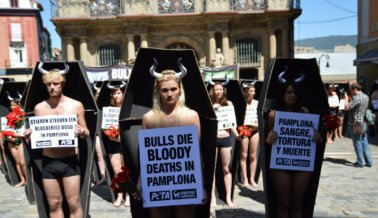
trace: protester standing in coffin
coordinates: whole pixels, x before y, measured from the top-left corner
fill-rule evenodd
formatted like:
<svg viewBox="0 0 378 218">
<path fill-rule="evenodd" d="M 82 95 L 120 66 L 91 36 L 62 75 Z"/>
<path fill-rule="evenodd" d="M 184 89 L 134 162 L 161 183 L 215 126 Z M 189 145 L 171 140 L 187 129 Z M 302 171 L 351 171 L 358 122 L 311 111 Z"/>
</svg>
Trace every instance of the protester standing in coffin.
<svg viewBox="0 0 378 218">
<path fill-rule="evenodd" d="M 328 100 L 329 104 L 330 112 L 332 115 L 338 115 L 339 99 L 336 91 L 337 85 L 335 84 L 330 84 L 327 89 Z M 327 143 L 329 144 L 333 143 L 336 136 L 336 129 L 330 129 L 332 130 L 327 130 Z"/>
<path fill-rule="evenodd" d="M 275 169 L 269 169 L 269 175 L 273 184 L 272 184 L 274 196 L 276 200 L 278 209 L 277 213 L 277 217 L 284 218 L 303 218 L 303 206 L 305 201 L 305 197 L 312 174 L 312 172 Z M 273 110 L 268 113 L 267 128 L 268 135 L 265 142 L 270 146 L 277 140 L 278 136 L 277 132 L 274 131 L 275 111 L 295 112 L 300 113 L 309 113 L 309 110 L 301 105 L 300 100 L 300 91 L 297 86 L 304 78 L 304 75 L 294 80 L 282 80 L 285 71 L 279 75 L 279 80 L 282 84 L 277 92 L 280 95 L 277 100 L 278 101 Z M 321 136 L 316 130 L 313 139 L 317 145 L 323 141 Z"/>
<path fill-rule="evenodd" d="M 199 143 L 200 141 L 200 137 L 201 129 L 199 116 L 197 112 L 185 106 L 185 94 L 182 86 L 181 79 L 186 75 L 187 71 L 185 67 L 181 63 L 179 58 L 179 67 L 181 71 L 177 73 L 173 70 L 164 70 L 160 73 L 155 72 L 157 65 L 157 61 L 151 68 L 150 73 L 156 78 L 154 86 L 153 99 L 153 105 L 152 109 L 143 115 L 142 124 L 143 129 L 147 129 L 180 126 L 191 126 L 195 125 L 198 130 Z M 180 218 L 190 218 L 195 217 L 196 211 L 196 205 L 183 205 L 179 206 L 157 207 L 149 209 L 151 218 L 173 217 Z"/>
<path fill-rule="evenodd" d="M 97 181 L 96 185 L 100 185 L 101 184 L 105 181 L 106 177 L 105 170 L 105 165 L 104 156 L 102 150 L 99 136 L 96 133 L 96 143 L 95 147 L 96 151 L 97 161 L 101 177 L 99 181 Z M 96 86 L 96 82 L 94 82 L 93 85 L 93 87 L 95 91 L 95 99 L 96 101 L 100 92 L 101 88 L 100 88 Z"/>
<path fill-rule="evenodd" d="M 80 169 L 78 157 L 79 148 L 68 147 L 70 148 L 44 148 L 42 152 L 42 180 L 44 192 L 46 195 L 49 208 L 49 217 L 64 217 L 62 206 L 63 197 L 63 193 L 69 208 L 70 217 L 78 218 L 83 217 L 83 212 L 80 200 Z M 63 94 L 63 89 L 65 82 L 64 74 L 68 72 L 69 68 L 65 63 L 65 70 L 61 70 L 55 69 L 47 71 L 43 69 L 43 63 L 41 62 L 38 67 L 40 72 L 43 74 L 42 80 L 46 87 L 49 96 L 47 100 L 42 101 L 35 106 L 34 111 L 34 116 L 59 115 L 70 115 L 75 114 L 77 117 L 77 123 L 74 130 L 76 135 L 85 140 L 90 134 L 85 118 L 84 107 L 82 103 Z M 29 137 L 31 133 L 31 128 L 24 132 L 26 137 Z"/>
<path fill-rule="evenodd" d="M 2 140 L 6 140 L 9 148 L 9 150 L 15 162 L 16 166 L 17 173 L 19 177 L 20 181 L 19 183 L 14 186 L 17 188 L 24 186 L 27 183 L 26 178 L 25 164 L 25 160 L 23 148 L 23 143 L 22 136 L 15 131 L 13 131 L 15 136 L 16 137 L 9 136 L 5 137 L 7 138 Z M 18 92 L 20 98 L 12 98 L 8 92 L 7 91 L 8 97 L 10 101 L 10 107 L 11 111 L 15 110 L 17 107 L 22 113 L 22 110 L 20 106 L 20 101 L 22 97 Z"/>
<path fill-rule="evenodd" d="M 108 135 L 108 142 L 105 146 L 106 151 L 109 156 L 113 171 L 115 176 L 122 171 L 122 167 L 124 166 L 123 157 L 121 148 L 120 137 L 116 137 L 116 138 Z M 113 85 L 112 86 L 109 81 L 109 83 L 107 83 L 107 88 L 111 89 L 110 98 L 110 106 L 120 108 L 122 104 L 123 100 L 123 92 L 126 85 L 126 83 L 122 81 L 122 84 L 117 86 Z M 116 196 L 116 201 L 112 204 L 116 207 L 118 207 L 122 204 L 123 198 L 124 194 L 125 196 L 125 201 L 124 205 L 127 207 L 130 206 L 130 201 L 129 196 L 125 193 L 119 192 Z"/>
<path fill-rule="evenodd" d="M 255 100 L 254 98 L 256 90 L 254 85 L 256 81 L 249 83 L 243 83 L 242 86 L 247 106 L 245 119 L 243 127 L 239 128 L 239 134 L 243 137 L 241 143 L 241 147 L 240 166 L 242 174 L 243 182 L 243 187 L 248 188 L 250 183 L 253 189 L 257 187 L 254 179 L 256 171 L 257 161 L 257 152 L 259 141 L 257 111 L 258 100 Z M 247 157 L 249 160 L 249 179 L 247 172 Z"/>
<path fill-rule="evenodd" d="M 230 169 L 231 158 L 232 156 L 231 152 L 232 148 L 231 137 L 231 131 L 237 139 L 239 139 L 239 135 L 235 127 L 232 128 L 219 130 L 218 129 L 217 135 L 216 148 L 215 165 L 216 167 L 218 152 L 221 159 L 222 165 L 222 170 L 224 178 L 224 182 L 226 194 L 226 204 L 230 207 L 234 207 L 231 197 L 232 185 L 232 175 Z M 227 90 L 225 86 L 229 82 L 227 81 L 222 83 L 218 82 L 214 82 L 210 80 L 211 87 L 209 92 L 213 107 L 215 111 L 224 106 L 233 106 L 232 102 L 227 100 Z M 215 175 L 214 177 L 212 191 L 211 204 L 212 208 L 216 206 L 215 185 Z M 214 173 L 217 171 L 214 169 Z"/>
</svg>

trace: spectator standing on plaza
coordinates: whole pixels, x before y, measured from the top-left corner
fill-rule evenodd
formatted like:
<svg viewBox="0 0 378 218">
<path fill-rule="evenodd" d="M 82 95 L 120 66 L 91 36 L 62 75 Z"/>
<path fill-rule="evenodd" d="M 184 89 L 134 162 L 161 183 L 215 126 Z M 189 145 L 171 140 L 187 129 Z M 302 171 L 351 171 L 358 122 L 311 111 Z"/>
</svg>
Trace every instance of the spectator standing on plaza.
<svg viewBox="0 0 378 218">
<path fill-rule="evenodd" d="M 366 166 L 371 167 L 372 165 L 372 161 L 371 154 L 367 138 L 367 124 L 365 121 L 365 114 L 368 107 L 369 101 L 369 97 L 361 91 L 361 85 L 357 83 L 352 83 L 350 87 L 352 98 L 347 105 L 347 110 L 350 110 L 350 112 L 352 123 L 352 135 L 353 143 L 357 158 L 357 162 L 353 165 L 356 167 L 363 167 L 365 161 Z"/>
</svg>

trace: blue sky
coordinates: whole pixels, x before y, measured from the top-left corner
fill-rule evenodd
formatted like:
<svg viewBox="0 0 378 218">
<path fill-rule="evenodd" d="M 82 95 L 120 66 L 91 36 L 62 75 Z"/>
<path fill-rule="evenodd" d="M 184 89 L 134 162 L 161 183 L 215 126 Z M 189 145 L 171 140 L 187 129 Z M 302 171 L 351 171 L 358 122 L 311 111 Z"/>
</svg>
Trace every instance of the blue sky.
<svg viewBox="0 0 378 218">
<path fill-rule="evenodd" d="M 296 40 L 323 36 L 336 35 L 357 35 L 357 0 L 301 0 L 302 13 L 295 21 L 295 29 L 294 31 Z M 61 43 L 60 38 L 56 32 L 55 27 L 50 20 L 51 16 L 50 5 L 49 0 L 37 0 L 43 5 L 44 9 L 42 16 L 44 25 L 50 32 L 52 39 L 52 46 L 54 47 L 61 48 Z"/>
</svg>

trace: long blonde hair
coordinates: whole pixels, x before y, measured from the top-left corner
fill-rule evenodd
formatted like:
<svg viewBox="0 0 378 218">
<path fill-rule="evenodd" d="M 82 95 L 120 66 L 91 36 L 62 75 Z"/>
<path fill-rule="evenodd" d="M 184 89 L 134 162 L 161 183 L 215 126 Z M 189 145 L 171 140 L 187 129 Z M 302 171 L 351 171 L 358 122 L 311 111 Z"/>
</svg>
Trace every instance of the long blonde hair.
<svg viewBox="0 0 378 218">
<path fill-rule="evenodd" d="M 178 85 L 180 93 L 180 95 L 177 102 L 175 107 L 176 113 L 176 125 L 177 125 L 180 118 L 184 116 L 184 111 L 186 107 L 185 104 L 185 94 L 180 80 L 177 79 L 175 75 L 176 72 L 173 70 L 165 70 L 161 72 L 161 77 L 157 78 L 154 85 L 153 98 L 153 105 L 152 110 L 154 114 L 154 118 L 153 122 L 156 127 L 160 127 L 165 126 L 164 120 L 163 117 L 164 113 L 162 111 L 162 101 L 160 95 L 160 93 L 161 83 L 164 82 L 172 80 L 176 81 Z"/>
</svg>

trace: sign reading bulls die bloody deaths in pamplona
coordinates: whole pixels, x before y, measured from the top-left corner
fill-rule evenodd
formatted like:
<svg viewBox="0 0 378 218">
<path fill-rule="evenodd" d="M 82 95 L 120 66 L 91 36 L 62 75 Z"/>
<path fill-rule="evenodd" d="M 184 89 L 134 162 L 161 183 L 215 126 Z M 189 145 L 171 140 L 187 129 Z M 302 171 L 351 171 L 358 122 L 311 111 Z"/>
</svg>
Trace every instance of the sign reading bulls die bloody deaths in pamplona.
<svg viewBox="0 0 378 218">
<path fill-rule="evenodd" d="M 139 148 L 140 162 L 143 203 L 143 207 L 153 207 L 179 205 L 197 204 L 201 203 L 203 196 L 201 166 L 198 137 L 198 130 L 196 126 L 184 126 L 180 127 L 162 128 L 139 130 Z"/>
<path fill-rule="evenodd" d="M 275 117 L 274 131 L 278 132 L 278 138 L 272 146 L 270 168 L 275 169 L 297 170 L 306 171 L 314 171 L 314 166 L 316 150 L 316 143 L 312 140 L 314 135 L 315 130 L 317 130 L 319 122 L 319 115 L 313 114 L 286 112 L 277 111 Z"/>
<path fill-rule="evenodd" d="M 74 130 L 77 123 L 77 119 L 76 115 L 49 115 L 47 116 L 40 116 L 30 117 L 29 120 L 30 128 L 32 129 L 31 140 L 32 149 L 59 147 L 78 147 L 78 140 L 75 134 Z"/>
</svg>

